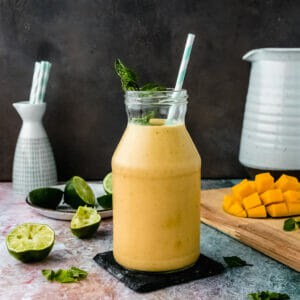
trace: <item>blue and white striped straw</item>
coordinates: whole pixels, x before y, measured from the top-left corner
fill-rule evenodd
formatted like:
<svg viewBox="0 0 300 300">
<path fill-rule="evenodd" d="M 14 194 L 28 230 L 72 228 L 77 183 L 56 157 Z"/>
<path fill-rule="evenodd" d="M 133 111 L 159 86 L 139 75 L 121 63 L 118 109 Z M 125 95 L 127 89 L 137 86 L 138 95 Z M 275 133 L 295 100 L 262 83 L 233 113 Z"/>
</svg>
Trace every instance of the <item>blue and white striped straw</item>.
<svg viewBox="0 0 300 300">
<path fill-rule="evenodd" d="M 34 104 L 35 102 L 35 97 L 38 85 L 38 81 L 40 70 L 40 64 L 39 62 L 35 62 L 34 69 L 34 71 L 32 83 L 31 87 L 30 96 L 29 100 L 30 104 Z"/>
<path fill-rule="evenodd" d="M 181 62 L 179 70 L 175 87 L 174 91 L 181 91 L 186 73 L 186 72 L 190 57 L 193 44 L 195 36 L 194 34 L 189 33 L 187 37 L 186 43 Z M 176 110 L 176 106 L 172 105 L 170 109 L 168 115 L 168 121 L 169 121 L 174 118 L 174 117 Z M 175 98 L 177 93 L 173 93 L 173 98 Z"/>
<path fill-rule="evenodd" d="M 40 61 L 42 62 L 37 62 L 35 63 L 34 72 L 31 90 L 30 94 L 30 98 L 29 103 L 34 104 L 42 103 L 44 100 L 45 93 L 48 81 L 50 71 L 51 67 L 51 63 L 50 63 L 46 61 Z"/>
</svg>

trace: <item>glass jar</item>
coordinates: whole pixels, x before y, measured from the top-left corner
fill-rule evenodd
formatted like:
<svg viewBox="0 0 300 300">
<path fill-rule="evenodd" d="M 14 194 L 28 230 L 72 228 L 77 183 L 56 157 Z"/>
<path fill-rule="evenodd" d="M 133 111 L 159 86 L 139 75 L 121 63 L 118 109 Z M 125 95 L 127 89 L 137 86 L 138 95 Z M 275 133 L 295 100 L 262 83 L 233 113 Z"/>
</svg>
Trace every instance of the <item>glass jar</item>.
<svg viewBox="0 0 300 300">
<path fill-rule="evenodd" d="M 125 102 L 128 115 L 128 125 L 112 158 L 113 198 L 113 251 L 116 261 L 126 268 L 135 270 L 155 272 L 177 270 L 194 264 L 200 254 L 200 177 L 201 159 L 184 124 L 188 96 L 186 90 L 176 91 L 170 89 L 166 91 L 147 92 L 135 91 L 128 91 L 125 95 Z"/>
</svg>

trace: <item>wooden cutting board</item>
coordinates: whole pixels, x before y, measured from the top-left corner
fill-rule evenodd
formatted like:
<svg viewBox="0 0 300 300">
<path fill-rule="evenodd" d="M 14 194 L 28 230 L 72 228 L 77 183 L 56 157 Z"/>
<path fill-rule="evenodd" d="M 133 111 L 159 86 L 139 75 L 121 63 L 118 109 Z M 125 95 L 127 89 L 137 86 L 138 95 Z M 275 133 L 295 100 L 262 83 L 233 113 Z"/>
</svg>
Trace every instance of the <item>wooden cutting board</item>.
<svg viewBox="0 0 300 300">
<path fill-rule="evenodd" d="M 201 221 L 206 224 L 211 226 L 226 234 L 255 249 L 290 267 L 300 273 L 300 229 L 291 232 L 287 232 L 282 229 L 285 218 L 275 219 L 256 219 L 235 217 L 224 212 L 222 206 L 223 196 L 230 193 L 230 188 L 222 189 L 205 190 L 201 192 Z"/>
</svg>

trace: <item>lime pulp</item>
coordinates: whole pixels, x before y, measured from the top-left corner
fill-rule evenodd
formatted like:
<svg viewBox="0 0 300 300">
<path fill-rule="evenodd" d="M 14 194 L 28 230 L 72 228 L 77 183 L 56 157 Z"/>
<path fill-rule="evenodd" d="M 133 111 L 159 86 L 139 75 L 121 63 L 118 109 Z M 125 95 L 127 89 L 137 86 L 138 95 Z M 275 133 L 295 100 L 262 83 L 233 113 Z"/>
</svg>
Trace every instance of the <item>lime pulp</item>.
<svg viewBox="0 0 300 300">
<path fill-rule="evenodd" d="M 99 226 L 101 221 L 101 217 L 100 216 L 95 209 L 90 207 L 84 206 L 79 206 L 76 212 L 71 221 L 71 230 L 74 235 L 80 238 L 87 238 L 93 235 L 97 230 Z"/>
<path fill-rule="evenodd" d="M 51 250 L 54 244 L 55 237 L 55 233 L 49 226 L 44 224 L 29 223 L 25 223 L 16 227 L 7 235 L 6 240 L 6 245 L 9 252 L 12 256 L 19 260 L 23 262 L 28 262 L 39 261 L 47 257 Z"/>
</svg>

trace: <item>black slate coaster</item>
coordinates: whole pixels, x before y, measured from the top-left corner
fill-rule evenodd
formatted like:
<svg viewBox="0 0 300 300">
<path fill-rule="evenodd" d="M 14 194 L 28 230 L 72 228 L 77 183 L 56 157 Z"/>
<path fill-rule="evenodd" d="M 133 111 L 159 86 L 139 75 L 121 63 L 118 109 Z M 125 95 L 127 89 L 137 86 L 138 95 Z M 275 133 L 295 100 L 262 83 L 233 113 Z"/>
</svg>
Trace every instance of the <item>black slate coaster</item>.
<svg viewBox="0 0 300 300">
<path fill-rule="evenodd" d="M 167 273 L 143 272 L 128 270 L 119 265 L 115 260 L 111 251 L 106 252 L 97 254 L 94 258 L 97 264 L 101 266 L 116 278 L 122 282 L 128 287 L 133 290 L 141 293 L 154 291 L 162 288 L 184 283 L 220 274 L 224 269 L 223 265 L 209 258 L 202 254 L 200 256 L 196 263 L 190 268 L 175 272 Z"/>
</svg>

